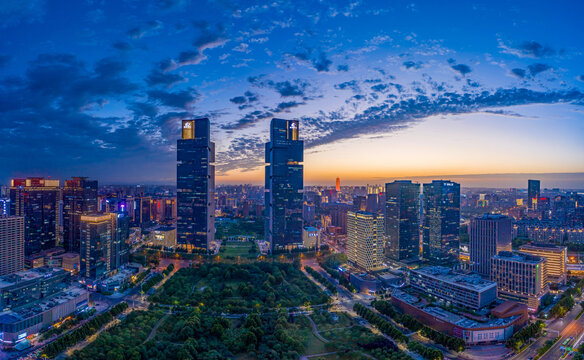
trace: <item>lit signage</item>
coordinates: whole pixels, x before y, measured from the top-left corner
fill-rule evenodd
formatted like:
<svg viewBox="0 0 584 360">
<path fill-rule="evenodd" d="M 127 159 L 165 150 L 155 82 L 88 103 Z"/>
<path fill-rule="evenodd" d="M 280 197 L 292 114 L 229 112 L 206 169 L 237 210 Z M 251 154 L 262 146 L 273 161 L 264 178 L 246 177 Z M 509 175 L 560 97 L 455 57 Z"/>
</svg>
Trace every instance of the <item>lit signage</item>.
<svg viewBox="0 0 584 360">
<path fill-rule="evenodd" d="M 287 121 L 287 138 L 290 140 L 298 140 L 298 132 L 299 124 L 297 120 L 293 120 L 291 121 Z"/>
<path fill-rule="evenodd" d="M 182 139 L 193 139 L 195 138 L 194 129 L 194 120 L 183 120 L 182 123 Z"/>
<path fill-rule="evenodd" d="M 26 338 L 27 334 L 26 332 L 23 333 L 18 335 L 18 340 L 20 340 Z"/>
</svg>

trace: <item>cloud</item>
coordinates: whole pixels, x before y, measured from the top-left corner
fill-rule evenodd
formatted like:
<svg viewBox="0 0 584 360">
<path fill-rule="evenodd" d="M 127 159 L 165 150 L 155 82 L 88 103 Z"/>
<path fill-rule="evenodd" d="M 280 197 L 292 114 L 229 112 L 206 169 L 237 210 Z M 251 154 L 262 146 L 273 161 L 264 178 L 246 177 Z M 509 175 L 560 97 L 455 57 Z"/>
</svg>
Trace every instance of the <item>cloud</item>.
<svg viewBox="0 0 584 360">
<path fill-rule="evenodd" d="M 218 174 L 222 174 L 234 168 L 232 164 L 236 164 L 237 169 L 241 171 L 250 171 L 258 167 L 263 165 L 263 153 L 265 150 L 265 145 L 266 139 L 256 136 L 246 136 L 244 137 L 238 137 L 232 140 L 227 151 L 219 152 L 216 154 L 217 162 L 216 169 Z"/>
<path fill-rule="evenodd" d="M 338 90 L 343 90 L 348 89 L 352 90 L 357 93 L 358 92 L 360 92 L 360 90 L 358 82 L 356 80 L 352 80 L 350 81 L 349 81 L 337 84 L 334 85 L 334 88 Z"/>
<path fill-rule="evenodd" d="M 119 41 L 112 44 L 112 47 L 120 51 L 129 51 L 133 49 L 135 47 L 128 42 L 124 41 Z"/>
<path fill-rule="evenodd" d="M 46 13 L 46 0 L 30 0 L 26 1 L 16 0 L 4 0 L 0 2 L 0 27 L 4 28 L 21 24 L 22 23 L 34 23 L 42 21 Z"/>
<path fill-rule="evenodd" d="M 314 52 L 312 48 L 306 48 L 302 51 L 292 54 L 287 54 L 297 60 L 301 63 L 312 67 L 318 72 L 329 72 L 332 62 L 323 51 L 319 51 L 317 56 L 313 58 L 312 56 Z M 341 69 L 345 67 L 341 65 Z M 347 70 L 339 70 L 340 71 L 345 71 Z M 347 68 L 348 71 L 348 65 Z"/>
<path fill-rule="evenodd" d="M 164 72 L 159 69 L 160 68 L 156 68 L 151 70 L 151 71 L 145 79 L 147 84 L 151 86 L 160 86 L 162 85 L 169 88 L 176 84 L 186 81 L 186 80 L 182 75 L 170 72 Z"/>
<path fill-rule="evenodd" d="M 329 68 L 332 63 L 332 61 L 327 58 L 325 53 L 320 52 L 318 59 L 313 60 L 313 64 L 315 68 L 318 72 L 328 72 Z"/>
<path fill-rule="evenodd" d="M 149 99 L 158 103 L 165 106 L 184 109 L 190 109 L 195 102 L 200 98 L 200 94 L 192 88 L 188 89 L 174 92 L 169 92 L 161 90 L 151 90 L 147 92 Z"/>
<path fill-rule="evenodd" d="M 451 66 L 452 69 L 457 72 L 461 75 L 464 76 L 472 71 L 470 67 L 468 65 L 462 64 L 459 64 Z"/>
<path fill-rule="evenodd" d="M 337 71 L 341 71 L 346 72 L 349 70 L 349 66 L 345 64 L 343 65 L 338 65 L 337 67 Z"/>
<path fill-rule="evenodd" d="M 404 61 L 402 65 L 406 70 L 413 69 L 417 70 L 421 68 L 422 67 L 422 63 L 420 62 L 408 61 Z"/>
<path fill-rule="evenodd" d="M 162 22 L 156 20 L 152 20 L 143 24 L 132 29 L 128 30 L 127 34 L 130 38 L 135 39 L 140 39 L 147 35 L 149 35 L 163 26 Z"/>
<path fill-rule="evenodd" d="M 297 80 L 293 83 L 289 82 L 291 81 L 278 82 L 274 84 L 274 87 L 282 97 L 299 96 L 304 96 L 304 91 L 307 86 L 307 83 Z"/>
<path fill-rule="evenodd" d="M 532 76 L 535 76 L 540 73 L 548 70 L 552 68 L 549 65 L 541 63 L 535 63 L 530 65 L 529 64 L 528 69 L 529 71 Z"/>
<path fill-rule="evenodd" d="M 500 38 L 499 41 L 499 47 L 503 50 L 500 52 L 504 53 L 517 56 L 521 58 L 537 58 L 548 57 L 556 55 L 558 52 L 550 46 L 544 45 L 538 42 L 534 41 L 525 41 L 514 46 L 505 44 Z"/>
<path fill-rule="evenodd" d="M 224 124 L 220 127 L 225 130 L 240 130 L 249 127 L 262 120 L 268 118 L 270 118 L 274 115 L 270 112 L 266 112 L 257 110 L 247 114 L 242 118 L 240 118 L 237 122 L 229 124 Z"/>
<path fill-rule="evenodd" d="M 160 9 L 168 11 L 173 10 L 179 10 L 187 6 L 190 2 L 190 0 L 156 0 L 155 3 L 156 7 Z"/>
<path fill-rule="evenodd" d="M 580 75 L 576 77 L 577 80 L 583 82 L 584 82 L 584 75 Z"/>
<path fill-rule="evenodd" d="M 286 111 L 291 108 L 297 107 L 297 106 L 305 104 L 304 102 L 288 101 L 290 102 L 283 102 L 278 104 L 276 109 L 272 110 L 275 112 L 281 112 Z"/>
<path fill-rule="evenodd" d="M 510 73 L 514 76 L 521 79 L 525 78 L 526 74 L 526 72 L 524 69 L 518 68 L 513 68 Z"/>
</svg>

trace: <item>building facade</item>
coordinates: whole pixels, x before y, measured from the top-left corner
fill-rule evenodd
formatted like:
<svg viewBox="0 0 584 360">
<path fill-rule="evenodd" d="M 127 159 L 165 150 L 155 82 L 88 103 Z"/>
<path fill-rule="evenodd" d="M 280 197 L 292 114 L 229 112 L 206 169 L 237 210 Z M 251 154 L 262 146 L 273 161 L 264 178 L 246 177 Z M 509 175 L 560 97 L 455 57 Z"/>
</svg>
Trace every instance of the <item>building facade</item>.
<svg viewBox="0 0 584 360">
<path fill-rule="evenodd" d="M 14 179 L 11 184 L 10 191 L 10 199 L 11 215 L 24 217 L 25 227 L 25 255 L 31 255 L 46 250 L 54 248 L 60 241 L 60 215 L 61 190 L 59 186 L 59 180 L 50 180 L 42 178 L 28 178 L 26 179 Z"/>
<path fill-rule="evenodd" d="M 82 214 L 93 213 L 97 211 L 97 202 L 98 182 L 95 180 L 89 180 L 85 177 L 74 177 L 70 180 L 66 180 L 63 192 L 63 246 L 66 251 L 79 253 L 80 249 L 80 220 Z"/>
<path fill-rule="evenodd" d="M 549 292 L 546 267 L 546 259 L 541 257 L 526 254 L 503 251 L 492 257 L 492 265 L 491 280 L 497 282 L 498 298 L 520 302 L 526 304 L 530 311 L 536 311 L 539 307 L 541 298 Z"/>
<path fill-rule="evenodd" d="M 177 244 L 189 250 L 208 251 L 210 242 L 214 241 L 215 229 L 214 223 L 215 217 L 215 201 L 214 197 L 215 181 L 215 145 L 210 139 L 210 121 L 206 118 L 182 121 L 182 136 L 177 143 Z"/>
<path fill-rule="evenodd" d="M 473 274 L 465 274 L 453 272 L 450 268 L 439 266 L 429 266 L 410 271 L 410 285 L 415 289 L 428 295 L 434 296 L 448 302 L 461 306 L 477 310 L 491 304 L 497 297 L 497 284 L 491 281 L 482 279 L 479 275 Z"/>
<path fill-rule="evenodd" d="M 384 215 L 385 219 L 385 225 L 386 245 L 385 247 L 386 257 L 395 261 L 418 258 L 420 251 L 420 234 L 419 230 L 420 210 L 420 185 L 407 180 L 401 180 L 386 184 L 386 199 Z"/>
<path fill-rule="evenodd" d="M 350 210 L 347 214 L 347 240 L 346 251 L 348 260 L 355 265 L 368 271 L 381 270 L 384 266 L 384 255 L 385 239 L 384 230 L 385 228 L 383 215 L 369 212 L 360 211 L 354 212 Z"/>
<path fill-rule="evenodd" d="M 538 209 L 538 201 L 540 197 L 540 180 L 528 180 L 528 198 L 527 200 L 528 210 L 532 210 L 534 211 Z"/>
<path fill-rule="evenodd" d="M 460 184 L 449 181 L 439 180 L 435 180 L 431 183 L 423 184 L 423 257 L 429 259 L 441 260 L 450 257 L 455 259 L 458 258 L 459 252 L 460 212 Z"/>
<path fill-rule="evenodd" d="M 95 280 L 106 276 L 110 271 L 114 270 L 119 255 L 119 251 L 116 247 L 115 243 L 117 224 L 116 225 L 117 215 L 113 213 L 107 213 L 105 214 L 93 214 L 81 216 L 80 275 L 85 278 Z"/>
<path fill-rule="evenodd" d="M 273 118 L 270 125 L 270 141 L 265 146 L 265 207 L 266 211 L 265 238 L 270 244 L 272 252 L 284 250 L 296 247 L 302 243 L 303 217 L 302 219 L 303 201 L 303 141 L 299 139 L 299 122 L 295 120 L 288 120 Z"/>
<path fill-rule="evenodd" d="M 541 257 L 546 259 L 546 264 L 547 278 L 550 283 L 564 284 L 566 281 L 567 247 L 550 244 L 534 243 L 523 245 L 519 248 L 519 252 Z"/>
<path fill-rule="evenodd" d="M 24 270 L 24 217 L 0 215 L 0 276 Z"/>
<path fill-rule="evenodd" d="M 491 258 L 501 251 L 511 251 L 511 243 L 512 219 L 502 215 L 486 214 L 481 217 L 478 217 L 471 220 L 469 232 L 469 237 L 470 265 L 472 270 L 484 276 L 491 277 Z"/>
</svg>

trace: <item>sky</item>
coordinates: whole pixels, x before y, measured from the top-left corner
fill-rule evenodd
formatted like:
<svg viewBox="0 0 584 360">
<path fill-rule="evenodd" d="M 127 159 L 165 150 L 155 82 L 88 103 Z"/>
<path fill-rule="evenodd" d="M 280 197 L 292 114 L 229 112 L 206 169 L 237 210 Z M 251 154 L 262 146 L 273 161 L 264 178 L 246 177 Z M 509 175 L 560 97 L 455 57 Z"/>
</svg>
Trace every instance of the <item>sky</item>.
<svg viewBox="0 0 584 360">
<path fill-rule="evenodd" d="M 103 183 L 174 183 L 176 174 L 176 146 L 181 119 L 209 117 L 217 153 L 217 183 L 263 183 L 264 142 L 268 141 L 270 118 L 300 119 L 300 134 L 305 143 L 305 184 L 332 184 L 338 175 L 344 184 L 382 183 L 397 178 L 436 176 L 461 179 L 477 185 L 525 183 L 530 174 L 550 174 L 541 186 L 584 187 L 584 24 L 581 20 L 584 3 L 571 1 L 303 1 L 95 0 L 55 1 L 33 0 L 5 0 L 0 3 L 0 182 L 6 182 L 12 177 L 41 176 L 64 179 L 73 176 L 89 176 Z M 511 178 L 492 174 L 515 174 Z"/>
</svg>

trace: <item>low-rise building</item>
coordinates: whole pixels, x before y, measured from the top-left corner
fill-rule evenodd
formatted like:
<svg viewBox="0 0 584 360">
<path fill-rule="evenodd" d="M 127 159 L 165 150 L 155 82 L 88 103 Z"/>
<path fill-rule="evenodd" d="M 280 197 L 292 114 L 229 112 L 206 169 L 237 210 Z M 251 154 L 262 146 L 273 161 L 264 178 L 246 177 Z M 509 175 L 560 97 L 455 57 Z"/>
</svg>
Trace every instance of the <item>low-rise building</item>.
<svg viewBox="0 0 584 360">
<path fill-rule="evenodd" d="M 168 226 L 158 226 L 150 231 L 149 238 L 149 245 L 153 246 L 172 247 L 176 247 L 177 243 L 177 232 L 176 227 Z"/>
<path fill-rule="evenodd" d="M 392 293 L 391 303 L 397 308 L 404 313 L 412 316 L 425 325 L 435 330 L 445 334 L 463 339 L 465 343 L 474 345 L 496 343 L 505 341 L 524 325 L 527 318 L 527 308 L 523 305 L 517 303 L 517 307 L 512 307 L 514 312 L 507 312 L 503 309 L 497 313 L 491 312 L 492 318 L 481 321 L 474 320 L 443 309 L 439 307 L 429 305 L 417 296 L 396 289 Z"/>
<path fill-rule="evenodd" d="M 71 276 L 69 272 L 59 268 L 54 268 L 43 267 L 19 272 L 0 277 L 0 311 L 7 310 L 18 307 L 43 299 L 60 291 L 70 283 Z"/>
<path fill-rule="evenodd" d="M 446 301 L 457 305 L 474 309 L 479 309 L 492 303 L 497 297 L 497 284 L 491 281 L 485 280 L 476 274 L 465 274 L 454 272 L 450 268 L 439 266 L 429 266 L 410 271 L 410 285 L 415 289 L 429 295 L 434 296 Z"/>
<path fill-rule="evenodd" d="M 316 228 L 311 226 L 308 226 L 303 228 L 302 238 L 303 240 L 303 246 L 306 248 L 314 248 L 320 246 L 320 230 Z"/>
</svg>

